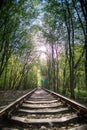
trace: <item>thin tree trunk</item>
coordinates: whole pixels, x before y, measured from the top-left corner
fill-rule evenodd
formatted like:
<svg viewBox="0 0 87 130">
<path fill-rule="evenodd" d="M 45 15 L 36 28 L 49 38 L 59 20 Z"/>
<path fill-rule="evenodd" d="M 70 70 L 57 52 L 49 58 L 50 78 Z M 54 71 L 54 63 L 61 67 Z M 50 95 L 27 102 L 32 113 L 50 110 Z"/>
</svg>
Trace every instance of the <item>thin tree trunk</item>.
<svg viewBox="0 0 87 130">
<path fill-rule="evenodd" d="M 75 98 L 74 93 L 74 63 L 72 50 L 73 50 L 71 46 L 71 31 L 72 33 L 73 34 L 73 26 L 71 14 L 69 4 L 67 0 L 65 0 L 65 3 L 67 7 L 67 12 L 64 10 L 64 15 L 66 27 L 67 27 L 68 39 L 69 53 L 69 61 L 70 75 L 70 86 L 71 98 Z M 64 6 L 63 2 L 62 1 L 62 5 L 64 9 Z M 74 37 L 72 34 L 72 40 Z"/>
<path fill-rule="evenodd" d="M 87 22 L 86 25 L 86 29 L 85 42 L 85 77 L 86 87 L 87 89 Z"/>
<path fill-rule="evenodd" d="M 51 67 L 50 63 L 50 59 L 47 59 L 48 69 L 48 88 L 50 91 L 51 82 L 50 84 L 51 77 L 50 79 L 51 76 L 50 71 Z"/>
</svg>

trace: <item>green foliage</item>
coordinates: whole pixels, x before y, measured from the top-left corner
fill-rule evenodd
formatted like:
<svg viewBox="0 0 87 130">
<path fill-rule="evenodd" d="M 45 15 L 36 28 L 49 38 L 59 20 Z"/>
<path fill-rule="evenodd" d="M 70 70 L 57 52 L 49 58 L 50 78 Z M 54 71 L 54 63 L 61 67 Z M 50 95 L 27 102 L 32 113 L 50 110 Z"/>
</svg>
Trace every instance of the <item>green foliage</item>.
<svg viewBox="0 0 87 130">
<path fill-rule="evenodd" d="M 43 65 L 40 66 L 41 74 L 41 75 L 45 75 L 46 77 L 47 73 L 47 66 Z"/>
<path fill-rule="evenodd" d="M 50 1 L 45 1 L 43 5 L 44 16 L 42 20 L 43 20 L 43 34 L 45 37 L 50 46 L 51 50 L 50 51 L 50 56 L 48 64 L 48 70 L 50 71 L 48 75 L 49 75 L 49 78 L 50 88 L 54 88 L 54 89 L 69 95 L 71 94 L 72 96 L 72 92 L 71 91 L 79 87 L 85 88 L 85 79 L 84 81 L 85 75 L 85 70 L 84 66 L 85 62 L 85 57 L 84 52 L 85 54 L 84 46 L 85 42 L 84 35 L 84 23 L 85 25 L 84 17 L 82 13 L 81 6 L 79 2 L 78 1 L 72 1 L 65 0 L 59 1 L 54 0 Z M 61 48 L 61 45 L 63 50 L 59 52 L 56 48 Z M 56 47 L 53 46 L 57 45 L 56 46 Z M 75 6 L 74 3 L 74 2 L 75 2 Z M 73 78 L 72 76 L 73 74 Z M 56 78 L 56 82 L 55 80 Z M 59 86 L 59 90 L 58 88 Z"/>
<path fill-rule="evenodd" d="M 17 85 L 20 79 L 20 70 L 21 70 L 19 62 L 16 57 L 16 56 L 13 55 L 9 60 L 8 63 L 7 67 L 5 68 L 5 72 L 4 70 L 2 77 L 1 75 L 0 86 L 0 87 L 4 89 L 14 89 Z M 1 82 L 2 81 L 4 82 Z"/>
<path fill-rule="evenodd" d="M 13 0 L 1 0 L 0 11 L 0 89 L 26 89 L 40 84 L 41 75 L 46 76 L 47 74 L 48 81 L 46 85 L 49 84 L 48 86 L 56 91 L 57 91 L 70 96 L 71 89 L 75 90 L 75 95 L 85 96 L 84 89 L 85 91 L 85 72 L 86 68 L 84 66 L 86 60 L 85 49 L 85 39 L 84 35 L 85 29 L 85 17 L 82 11 L 80 1 L 56 0 L 47 1 L 33 0 L 17 0 L 19 1 Z M 48 45 L 49 43 L 49 50 L 45 53 L 48 55 L 47 60 L 47 65 L 43 66 L 39 61 L 40 65 L 36 64 L 37 56 L 34 50 L 35 45 L 32 40 L 38 31 L 42 31 Z M 40 71 L 38 77 L 38 67 Z M 73 82 L 73 87 L 69 85 Z M 82 92 L 78 90 L 81 88 Z M 42 20 L 40 25 L 39 21 Z M 73 78 L 72 76 L 73 73 Z"/>
<path fill-rule="evenodd" d="M 38 83 L 37 76 L 37 67 L 35 66 L 33 66 L 31 70 L 30 70 L 28 74 L 28 78 L 27 83 L 29 85 L 27 85 L 29 88 L 36 87 Z"/>
<path fill-rule="evenodd" d="M 37 86 L 37 69 L 34 64 L 30 65 L 30 63 L 25 70 L 25 72 L 23 72 L 23 67 L 22 68 L 23 64 L 23 63 L 20 62 L 14 54 L 9 60 L 8 63 L 7 67 L 5 68 L 5 72 L 4 70 L 2 77 L 1 75 L 0 84 L 0 89 L 26 89 L 31 88 Z M 21 78 L 21 76 L 23 76 L 22 78 L 22 84 L 21 82 L 20 87 L 19 85 Z M 21 74 L 23 73 L 23 75 Z"/>
<path fill-rule="evenodd" d="M 39 15 L 38 8 L 37 9 L 39 1 L 37 0 L 32 1 L 28 0 L 26 1 L 22 0 L 17 1 L 13 0 L 14 1 L 8 0 L 7 1 L 3 1 L 0 7 L 0 88 L 5 89 L 17 89 L 25 87 L 20 85 L 22 85 L 21 82 L 23 80 L 22 84 L 24 81 L 25 83 L 25 77 L 27 77 L 29 71 L 32 67 L 31 63 L 32 63 L 34 59 L 33 52 L 34 46 L 32 42 L 32 35 L 34 30 L 31 31 L 31 28 L 33 28 L 32 21 L 34 21 L 37 16 Z M 36 78 L 34 75 L 32 75 L 33 81 L 35 77 Z M 33 85 L 33 83 L 30 84 Z M 35 80 L 36 82 L 36 79 Z"/>
</svg>

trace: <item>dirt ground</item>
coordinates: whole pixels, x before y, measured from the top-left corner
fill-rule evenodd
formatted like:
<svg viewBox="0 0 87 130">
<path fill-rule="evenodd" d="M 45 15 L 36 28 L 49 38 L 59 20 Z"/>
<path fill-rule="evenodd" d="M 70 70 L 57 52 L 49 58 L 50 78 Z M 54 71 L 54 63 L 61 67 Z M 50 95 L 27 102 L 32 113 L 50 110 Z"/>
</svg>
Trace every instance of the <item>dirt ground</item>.
<svg viewBox="0 0 87 130">
<path fill-rule="evenodd" d="M 6 91 L 0 91 L 0 109 L 1 109 L 5 106 L 9 104 L 17 99 L 21 96 L 22 96 L 31 90 L 20 90 L 22 91 L 18 90 L 8 90 Z"/>
</svg>

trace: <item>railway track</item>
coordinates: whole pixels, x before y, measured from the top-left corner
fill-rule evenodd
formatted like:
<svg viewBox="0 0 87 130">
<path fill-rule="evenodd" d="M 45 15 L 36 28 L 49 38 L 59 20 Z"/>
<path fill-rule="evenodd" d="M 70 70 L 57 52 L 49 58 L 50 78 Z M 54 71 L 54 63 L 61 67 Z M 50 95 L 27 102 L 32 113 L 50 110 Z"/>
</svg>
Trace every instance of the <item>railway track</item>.
<svg viewBox="0 0 87 130">
<path fill-rule="evenodd" d="M 49 90 L 40 88 L 37 88 L 26 94 L 0 111 L 0 129 L 5 130 L 27 130 L 87 130 L 87 107 L 84 106 L 76 102 L 58 94 Z"/>
</svg>

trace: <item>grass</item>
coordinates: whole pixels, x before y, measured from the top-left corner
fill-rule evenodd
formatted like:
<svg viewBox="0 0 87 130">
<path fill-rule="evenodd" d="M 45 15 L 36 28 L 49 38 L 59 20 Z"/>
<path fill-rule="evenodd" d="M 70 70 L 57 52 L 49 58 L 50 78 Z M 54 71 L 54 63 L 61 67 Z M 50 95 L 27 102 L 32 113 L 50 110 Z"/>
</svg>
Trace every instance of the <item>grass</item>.
<svg viewBox="0 0 87 130">
<path fill-rule="evenodd" d="M 75 95 L 80 97 L 84 97 L 82 98 L 87 97 L 87 90 L 80 89 L 79 92 L 76 88 L 75 91 Z"/>
</svg>

